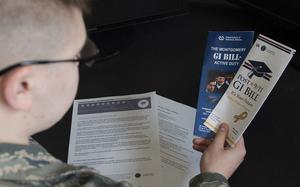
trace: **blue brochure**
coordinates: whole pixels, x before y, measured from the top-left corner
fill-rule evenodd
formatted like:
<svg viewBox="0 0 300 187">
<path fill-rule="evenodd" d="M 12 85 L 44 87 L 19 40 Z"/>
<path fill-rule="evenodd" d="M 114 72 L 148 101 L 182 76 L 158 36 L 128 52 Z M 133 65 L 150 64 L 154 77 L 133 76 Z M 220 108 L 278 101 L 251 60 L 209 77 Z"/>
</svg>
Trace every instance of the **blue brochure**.
<svg viewBox="0 0 300 187">
<path fill-rule="evenodd" d="M 247 55 L 252 46 L 253 41 L 254 33 L 253 31 L 236 31 L 228 32 L 226 31 L 222 32 L 212 31 L 208 32 L 208 36 L 205 54 L 202 69 L 198 100 L 196 118 L 194 129 L 194 135 L 210 139 L 214 136 L 214 132 L 209 129 L 203 124 L 222 96 L 224 94 L 235 74 L 238 70 L 244 59 Z"/>
</svg>

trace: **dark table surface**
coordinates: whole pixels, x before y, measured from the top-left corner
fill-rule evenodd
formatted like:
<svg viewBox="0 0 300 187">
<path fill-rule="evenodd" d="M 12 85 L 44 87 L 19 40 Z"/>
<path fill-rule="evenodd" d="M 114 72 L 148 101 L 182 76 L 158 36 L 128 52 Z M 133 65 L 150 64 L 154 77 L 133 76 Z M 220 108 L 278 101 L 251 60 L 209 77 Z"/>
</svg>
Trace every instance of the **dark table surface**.
<svg viewBox="0 0 300 187">
<path fill-rule="evenodd" d="M 213 30 L 256 30 L 256 36 L 260 33 L 265 35 L 296 49 L 300 52 L 299 42 L 296 37 L 299 33 L 281 27 L 279 23 L 267 21 L 240 8 L 226 3 L 208 2 L 193 2 L 189 7 L 189 14 L 161 21 L 139 25 L 118 31 L 123 37 L 113 37 L 107 38 L 114 43 L 119 43 L 121 50 L 119 55 L 91 68 L 80 69 L 81 77 L 77 98 L 79 99 L 142 93 L 156 90 L 158 94 L 196 108 L 203 59 L 206 42 L 207 32 Z M 286 69 L 282 76 L 244 135 L 246 144 L 247 152 L 245 160 L 230 180 L 231 186 L 299 186 L 300 168 L 300 126 L 298 121 L 300 114 L 300 69 L 300 55 L 296 53 L 290 64 Z M 63 161 L 67 161 L 68 148 L 71 120 L 71 109 L 57 125 L 46 131 L 33 136 L 51 153 Z"/>
</svg>

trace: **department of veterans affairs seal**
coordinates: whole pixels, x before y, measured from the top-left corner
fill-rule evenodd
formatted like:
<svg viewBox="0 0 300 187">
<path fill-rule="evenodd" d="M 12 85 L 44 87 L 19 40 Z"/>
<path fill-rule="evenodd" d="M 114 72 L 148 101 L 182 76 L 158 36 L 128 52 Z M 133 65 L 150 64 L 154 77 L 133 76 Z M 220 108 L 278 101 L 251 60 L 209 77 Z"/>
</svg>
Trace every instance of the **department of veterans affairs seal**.
<svg viewBox="0 0 300 187">
<path fill-rule="evenodd" d="M 145 99 L 142 99 L 144 100 L 140 100 L 138 103 L 138 106 L 141 108 L 145 108 L 149 106 L 149 101 Z"/>
</svg>

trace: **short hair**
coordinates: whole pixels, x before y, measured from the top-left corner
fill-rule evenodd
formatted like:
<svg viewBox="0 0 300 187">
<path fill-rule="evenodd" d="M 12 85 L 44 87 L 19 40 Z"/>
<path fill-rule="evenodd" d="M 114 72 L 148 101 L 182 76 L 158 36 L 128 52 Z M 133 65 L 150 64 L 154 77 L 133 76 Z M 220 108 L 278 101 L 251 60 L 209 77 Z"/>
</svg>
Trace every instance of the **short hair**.
<svg viewBox="0 0 300 187">
<path fill-rule="evenodd" d="M 88 0 L 0 0 L 0 24 L 1 28 L 0 37 L 0 69 L 12 63 L 22 60 L 42 59 L 54 56 L 57 49 L 71 39 L 67 37 L 57 42 L 54 38 L 61 36 L 61 32 L 71 27 L 73 23 L 69 21 L 74 15 L 74 9 L 78 9 L 80 11 L 87 11 L 88 5 Z"/>
</svg>

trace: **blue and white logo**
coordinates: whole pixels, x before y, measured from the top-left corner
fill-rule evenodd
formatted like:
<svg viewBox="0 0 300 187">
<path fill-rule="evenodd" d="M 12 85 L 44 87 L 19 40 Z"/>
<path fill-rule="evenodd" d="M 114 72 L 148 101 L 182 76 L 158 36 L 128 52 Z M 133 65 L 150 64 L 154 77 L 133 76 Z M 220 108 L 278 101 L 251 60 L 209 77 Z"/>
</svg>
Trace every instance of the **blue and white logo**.
<svg viewBox="0 0 300 187">
<path fill-rule="evenodd" d="M 221 41 L 224 41 L 225 37 L 224 36 L 220 36 L 217 38 Z"/>
</svg>

